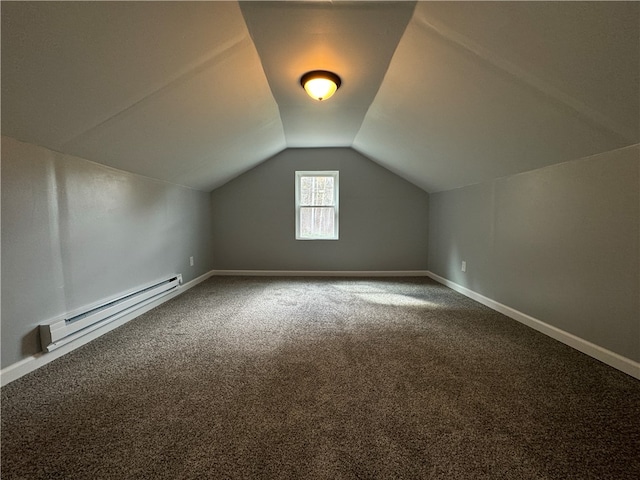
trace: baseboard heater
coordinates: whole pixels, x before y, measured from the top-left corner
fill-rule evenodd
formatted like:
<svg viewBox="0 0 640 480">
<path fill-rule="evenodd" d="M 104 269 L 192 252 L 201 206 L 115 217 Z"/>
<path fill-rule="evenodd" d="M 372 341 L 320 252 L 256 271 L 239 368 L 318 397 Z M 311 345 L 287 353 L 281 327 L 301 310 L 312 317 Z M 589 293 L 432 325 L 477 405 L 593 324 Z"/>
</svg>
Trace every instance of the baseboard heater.
<svg viewBox="0 0 640 480">
<path fill-rule="evenodd" d="M 40 335 L 42 349 L 49 352 L 116 320 L 154 301 L 163 296 L 170 294 L 182 284 L 182 275 L 176 275 L 164 280 L 158 281 L 97 305 L 92 305 L 55 319 L 46 324 L 40 325 Z"/>
</svg>

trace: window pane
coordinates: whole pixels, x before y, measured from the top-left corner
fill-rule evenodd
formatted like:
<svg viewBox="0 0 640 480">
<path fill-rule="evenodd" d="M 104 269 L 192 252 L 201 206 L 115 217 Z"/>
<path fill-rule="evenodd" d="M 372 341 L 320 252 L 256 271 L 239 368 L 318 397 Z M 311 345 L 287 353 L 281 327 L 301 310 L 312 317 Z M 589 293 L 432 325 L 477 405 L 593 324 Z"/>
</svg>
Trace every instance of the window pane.
<svg viewBox="0 0 640 480">
<path fill-rule="evenodd" d="M 300 204 L 304 205 L 327 206 L 334 205 L 334 178 L 330 176 L 305 176 L 300 178 Z"/>
<path fill-rule="evenodd" d="M 301 207 L 300 212 L 300 233 L 301 237 L 335 237 L 334 222 L 334 207 Z"/>
</svg>

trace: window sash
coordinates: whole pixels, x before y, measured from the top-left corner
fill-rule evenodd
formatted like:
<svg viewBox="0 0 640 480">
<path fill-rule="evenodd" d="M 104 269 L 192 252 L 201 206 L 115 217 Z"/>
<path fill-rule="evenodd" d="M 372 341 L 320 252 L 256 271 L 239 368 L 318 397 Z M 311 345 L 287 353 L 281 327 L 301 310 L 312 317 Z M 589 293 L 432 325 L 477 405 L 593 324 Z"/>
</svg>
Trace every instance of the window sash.
<svg viewBox="0 0 640 480">
<path fill-rule="evenodd" d="M 336 179 L 334 175 L 300 175 L 299 181 L 300 183 L 300 193 L 299 200 L 301 206 L 331 206 L 335 205 Z"/>
<path fill-rule="evenodd" d="M 301 206 L 300 211 L 300 236 L 306 238 L 333 238 L 335 235 L 335 208 L 331 206 L 312 207 L 306 206 Z"/>
</svg>

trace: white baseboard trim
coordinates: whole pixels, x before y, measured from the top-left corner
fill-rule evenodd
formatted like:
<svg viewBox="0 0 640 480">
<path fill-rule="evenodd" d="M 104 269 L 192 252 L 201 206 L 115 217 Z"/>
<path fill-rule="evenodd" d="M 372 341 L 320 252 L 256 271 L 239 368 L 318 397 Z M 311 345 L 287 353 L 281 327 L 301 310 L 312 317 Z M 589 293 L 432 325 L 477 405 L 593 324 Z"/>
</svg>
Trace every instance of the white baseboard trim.
<svg viewBox="0 0 640 480">
<path fill-rule="evenodd" d="M 208 279 L 213 275 L 213 270 L 206 273 L 180 286 L 177 290 L 142 307 L 67 344 L 51 352 L 42 352 L 28 357 L 0 370 L 0 386 L 4 386 L 21 377 L 82 346 L 112 330 L 134 319 L 152 309 L 181 294 L 200 283 Z"/>
<path fill-rule="evenodd" d="M 640 363 L 611 351 L 544 322 L 480 294 L 429 271 L 426 275 L 434 280 L 482 304 L 542 333 L 571 347 L 596 359 L 631 376 L 640 380 Z"/>
<path fill-rule="evenodd" d="M 308 277 L 406 277 L 427 276 L 429 271 L 423 270 L 391 271 L 325 271 L 277 270 L 213 270 L 212 276 L 259 276 Z"/>
</svg>

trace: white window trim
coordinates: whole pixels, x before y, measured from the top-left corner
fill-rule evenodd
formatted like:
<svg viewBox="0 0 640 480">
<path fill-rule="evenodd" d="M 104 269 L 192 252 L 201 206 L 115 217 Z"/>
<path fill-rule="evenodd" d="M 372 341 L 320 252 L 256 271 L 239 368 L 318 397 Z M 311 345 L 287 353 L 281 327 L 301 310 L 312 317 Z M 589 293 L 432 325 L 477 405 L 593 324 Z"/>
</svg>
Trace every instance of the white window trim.
<svg viewBox="0 0 640 480">
<path fill-rule="evenodd" d="M 295 171 L 295 216 L 296 240 L 339 240 L 339 171 Z M 306 237 L 302 237 L 300 234 L 300 190 L 301 178 L 306 176 L 329 176 L 334 178 L 334 214 L 335 236 L 328 237 L 324 236 Z"/>
</svg>

